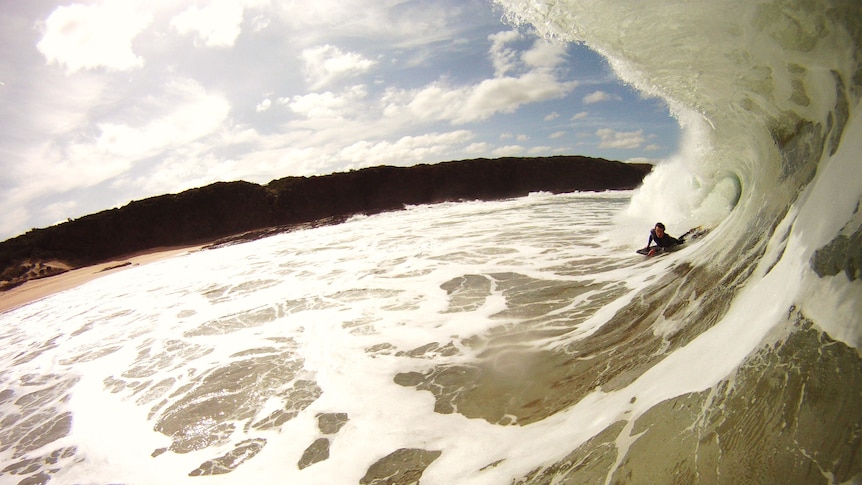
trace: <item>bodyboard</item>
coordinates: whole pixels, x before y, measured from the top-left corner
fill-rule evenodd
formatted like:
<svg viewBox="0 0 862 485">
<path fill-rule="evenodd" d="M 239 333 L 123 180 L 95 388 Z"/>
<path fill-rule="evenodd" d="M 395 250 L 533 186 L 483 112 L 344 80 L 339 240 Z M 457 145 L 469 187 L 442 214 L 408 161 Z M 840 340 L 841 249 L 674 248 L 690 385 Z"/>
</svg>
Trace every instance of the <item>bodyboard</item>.
<svg viewBox="0 0 862 485">
<path fill-rule="evenodd" d="M 655 250 L 655 252 L 653 256 L 661 254 L 665 252 L 665 248 L 663 248 L 656 246 L 651 246 L 653 247 L 637 249 L 639 250 L 635 251 L 639 254 L 650 257 L 649 251 Z"/>
</svg>

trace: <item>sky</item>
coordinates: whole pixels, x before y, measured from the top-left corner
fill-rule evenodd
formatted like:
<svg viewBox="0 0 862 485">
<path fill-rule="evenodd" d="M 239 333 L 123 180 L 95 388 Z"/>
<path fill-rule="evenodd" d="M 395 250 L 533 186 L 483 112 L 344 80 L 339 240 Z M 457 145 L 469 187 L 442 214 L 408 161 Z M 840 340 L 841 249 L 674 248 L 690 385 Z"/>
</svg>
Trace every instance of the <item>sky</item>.
<svg viewBox="0 0 862 485">
<path fill-rule="evenodd" d="M 666 159 L 678 149 L 680 129 L 662 100 L 644 97 L 620 81 L 602 58 L 582 45 L 553 43 L 506 22 L 502 10 L 489 0 L 84 0 L 76 2 L 0 0 L 0 240 L 140 199 L 223 181 L 242 180 L 263 184 L 280 177 L 325 174 L 381 165 L 403 166 L 482 157 L 584 155 L 625 161 Z"/>
</svg>

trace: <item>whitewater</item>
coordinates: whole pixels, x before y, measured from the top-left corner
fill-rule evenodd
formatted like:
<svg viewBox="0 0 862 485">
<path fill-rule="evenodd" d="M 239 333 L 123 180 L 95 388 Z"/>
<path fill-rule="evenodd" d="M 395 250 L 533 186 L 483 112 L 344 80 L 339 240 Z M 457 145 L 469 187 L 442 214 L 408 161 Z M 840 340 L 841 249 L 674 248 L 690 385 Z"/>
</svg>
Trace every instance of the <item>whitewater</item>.
<svg viewBox="0 0 862 485">
<path fill-rule="evenodd" d="M 731 1 L 719 2 L 533 1 L 499 0 L 508 23 L 532 27 L 551 42 L 582 42 L 603 55 L 621 78 L 648 96 L 663 98 L 686 133 L 679 154 L 661 163 L 636 192 L 540 194 L 512 200 L 419 206 L 198 252 L 123 270 L 0 315 L 0 483 L 299 483 L 303 484 L 718 483 L 862 483 L 862 162 L 860 107 L 862 6 L 858 1 Z M 659 219 L 674 236 L 697 224 L 710 228 L 707 235 L 670 254 L 648 259 L 635 254 Z"/>
</svg>

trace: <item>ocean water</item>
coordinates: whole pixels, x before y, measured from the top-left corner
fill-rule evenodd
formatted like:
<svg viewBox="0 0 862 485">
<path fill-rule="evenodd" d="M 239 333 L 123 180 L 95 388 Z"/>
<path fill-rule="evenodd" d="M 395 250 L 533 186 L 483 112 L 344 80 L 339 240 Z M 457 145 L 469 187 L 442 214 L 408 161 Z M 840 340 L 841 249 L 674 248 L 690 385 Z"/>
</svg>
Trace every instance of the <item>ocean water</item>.
<svg viewBox="0 0 862 485">
<path fill-rule="evenodd" d="M 621 77 L 646 94 L 665 98 L 686 131 L 680 154 L 660 165 L 638 191 L 557 195 L 537 194 L 514 200 L 421 206 L 187 255 L 121 271 L 0 315 L 0 483 L 228 483 L 367 484 L 656 483 L 862 483 L 862 162 L 862 123 L 859 119 L 861 5 L 858 1 L 634 2 L 609 0 L 553 2 L 499 1 L 510 22 L 529 24 L 554 42 L 584 42 L 604 55 Z M 699 224 L 712 230 L 679 251 L 647 260 L 635 255 L 655 220 L 664 220 L 673 236 Z"/>
</svg>

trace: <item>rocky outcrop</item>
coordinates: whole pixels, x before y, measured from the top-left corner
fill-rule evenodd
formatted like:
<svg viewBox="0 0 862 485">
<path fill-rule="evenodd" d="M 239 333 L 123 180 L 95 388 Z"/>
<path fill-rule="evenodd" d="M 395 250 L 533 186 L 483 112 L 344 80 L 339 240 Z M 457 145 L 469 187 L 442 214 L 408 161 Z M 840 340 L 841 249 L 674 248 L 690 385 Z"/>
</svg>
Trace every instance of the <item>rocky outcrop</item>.
<svg viewBox="0 0 862 485">
<path fill-rule="evenodd" d="M 22 262 L 63 261 L 74 267 L 89 265 L 148 249 L 209 242 L 227 236 L 324 220 L 337 221 L 354 214 L 368 214 L 401 209 L 405 206 L 463 200 L 492 200 L 522 196 L 531 192 L 546 191 L 555 193 L 631 189 L 637 187 L 653 166 L 646 164 L 631 164 L 577 156 L 478 159 L 408 167 L 384 166 L 314 177 L 289 177 L 275 180 L 264 186 L 243 181 L 218 183 L 180 193 L 153 197 L 42 229 L 36 229 L 0 244 L 0 269 L 5 270 L 2 279 L 8 285 Z"/>
</svg>

